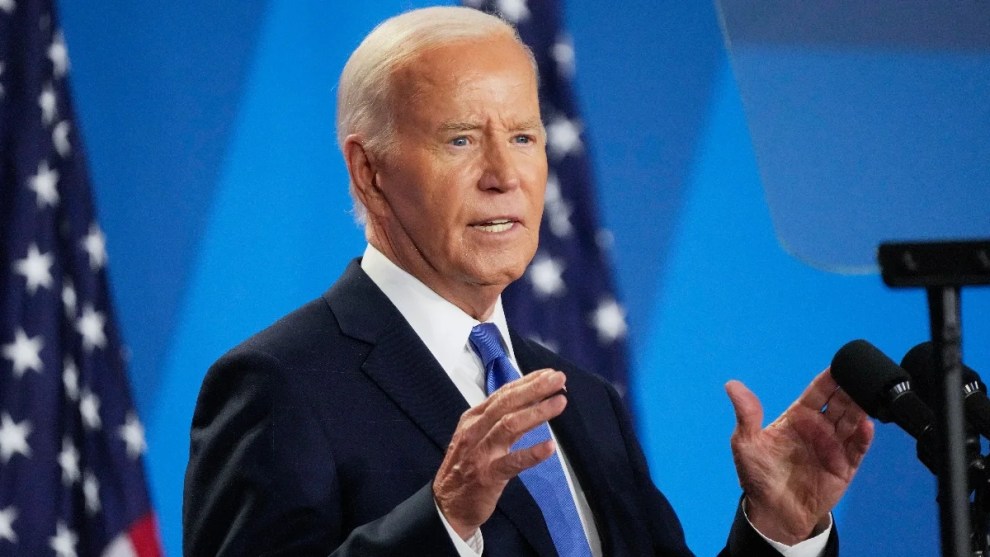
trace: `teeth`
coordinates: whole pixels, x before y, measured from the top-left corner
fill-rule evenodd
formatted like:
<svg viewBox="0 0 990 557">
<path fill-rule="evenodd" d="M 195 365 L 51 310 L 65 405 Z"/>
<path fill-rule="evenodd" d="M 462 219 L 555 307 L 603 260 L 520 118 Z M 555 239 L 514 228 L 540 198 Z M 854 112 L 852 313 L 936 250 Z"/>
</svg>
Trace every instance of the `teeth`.
<svg viewBox="0 0 990 557">
<path fill-rule="evenodd" d="M 509 230 L 512 226 L 512 221 L 508 220 L 502 220 L 500 221 L 495 221 L 488 223 L 476 225 L 476 227 L 486 232 L 501 232 Z"/>
</svg>

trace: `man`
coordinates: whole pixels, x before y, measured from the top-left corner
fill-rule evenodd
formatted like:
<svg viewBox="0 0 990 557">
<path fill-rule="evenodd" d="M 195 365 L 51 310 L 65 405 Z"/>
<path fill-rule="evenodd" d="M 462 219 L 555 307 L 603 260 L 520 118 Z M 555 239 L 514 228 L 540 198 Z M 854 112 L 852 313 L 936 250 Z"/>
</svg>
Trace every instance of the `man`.
<svg viewBox="0 0 990 557">
<path fill-rule="evenodd" d="M 533 61 L 511 27 L 494 17 L 467 8 L 432 8 L 399 15 L 376 27 L 352 55 L 341 76 L 338 97 L 338 137 L 351 180 L 351 191 L 364 224 L 369 248 L 326 293 L 233 350 L 213 366 L 204 382 L 193 421 L 183 517 L 186 555 L 417 555 L 422 556 L 689 555 L 677 517 L 653 483 L 622 403 L 612 387 L 539 346 L 516 337 L 506 323 L 499 297 L 504 288 L 522 275 L 536 250 L 548 169 Z M 726 385 L 739 421 L 731 442 L 744 496 L 724 554 L 737 556 L 837 554 L 837 541 L 829 513 L 845 490 L 872 439 L 872 424 L 824 372 L 778 420 L 761 431 L 762 411 L 756 397 L 737 381 Z"/>
</svg>

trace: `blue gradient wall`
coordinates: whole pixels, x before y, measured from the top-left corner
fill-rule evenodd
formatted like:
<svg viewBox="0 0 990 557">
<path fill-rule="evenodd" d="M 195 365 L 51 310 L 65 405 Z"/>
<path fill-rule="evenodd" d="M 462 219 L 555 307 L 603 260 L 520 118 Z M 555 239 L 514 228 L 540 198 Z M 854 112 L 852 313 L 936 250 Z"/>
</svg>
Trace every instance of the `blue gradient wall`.
<svg viewBox="0 0 990 557">
<path fill-rule="evenodd" d="M 120 4 L 63 0 L 60 8 L 72 59 L 73 82 L 109 252 L 114 291 L 131 357 L 132 384 L 149 439 L 149 470 L 168 555 L 180 555 L 181 492 L 191 412 L 204 370 L 227 348 L 323 290 L 364 245 L 361 232 L 350 221 L 345 172 L 333 142 L 334 85 L 347 54 L 376 22 L 398 11 L 427 3 L 402 0 L 353 3 L 235 1 Z M 810 269 L 783 253 L 774 237 L 738 95 L 711 6 L 704 2 L 643 0 L 615 3 L 570 0 L 567 15 L 577 52 L 577 85 L 594 156 L 603 219 L 614 235 L 613 255 L 630 325 L 635 377 L 631 396 L 655 479 L 679 510 L 690 542 L 699 555 L 714 554 L 724 541 L 738 493 L 727 443 L 734 419 L 721 385 L 732 377 L 743 379 L 762 397 L 769 418 L 782 411 L 844 341 L 865 336 L 895 357 L 928 335 L 923 295 L 884 289 L 876 276 L 844 277 Z M 913 444 L 892 427 L 880 427 L 877 442 L 838 514 L 845 555 L 931 556 L 938 552 L 933 483 L 913 457 Z M 977 369 L 990 370 L 990 296 L 975 290 L 964 297 L 968 363 Z"/>
</svg>

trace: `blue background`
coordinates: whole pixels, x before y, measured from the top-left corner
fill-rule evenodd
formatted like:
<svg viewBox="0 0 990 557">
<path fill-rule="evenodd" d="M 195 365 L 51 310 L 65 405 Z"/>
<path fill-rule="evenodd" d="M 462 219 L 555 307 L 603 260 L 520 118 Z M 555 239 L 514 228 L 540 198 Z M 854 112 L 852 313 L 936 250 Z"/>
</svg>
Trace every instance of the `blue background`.
<svg viewBox="0 0 990 557">
<path fill-rule="evenodd" d="M 151 489 L 168 555 L 181 554 L 181 494 L 191 413 L 205 368 L 225 350 L 326 288 L 363 246 L 363 235 L 350 218 L 345 170 L 334 143 L 334 87 L 347 55 L 376 22 L 399 11 L 426 3 L 407 0 L 354 2 L 233 0 L 127 3 L 62 0 L 60 9 L 71 56 L 76 107 L 86 143 L 100 216 L 107 238 L 113 287 L 124 335 L 130 347 L 132 387 L 148 433 Z M 815 270 L 784 254 L 774 235 L 738 92 L 712 6 L 707 2 L 639 0 L 619 3 L 570 0 L 566 17 L 577 51 L 577 88 L 594 159 L 602 220 L 614 235 L 613 254 L 620 293 L 627 306 L 634 371 L 631 399 L 656 482 L 679 510 L 690 543 L 699 555 L 713 555 L 722 544 L 739 494 L 727 442 L 734 418 L 721 386 L 730 378 L 742 379 L 762 397 L 769 419 L 781 412 L 845 341 L 865 337 L 897 359 L 929 333 L 923 293 L 887 290 L 876 276 L 839 276 Z M 894 426 L 884 426 L 849 494 L 838 509 L 844 555 L 932 556 L 938 552 L 934 482 L 913 458 L 914 444 Z M 970 290 L 964 296 L 966 359 L 975 369 L 990 370 L 990 298 L 986 290 Z"/>
</svg>

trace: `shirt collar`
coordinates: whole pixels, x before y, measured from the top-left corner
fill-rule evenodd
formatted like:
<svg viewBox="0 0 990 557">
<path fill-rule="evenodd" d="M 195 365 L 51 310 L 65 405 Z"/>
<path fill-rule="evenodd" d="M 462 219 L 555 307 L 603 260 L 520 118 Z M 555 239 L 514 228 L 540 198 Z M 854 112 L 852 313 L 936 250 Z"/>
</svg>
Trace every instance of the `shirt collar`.
<svg viewBox="0 0 990 557">
<path fill-rule="evenodd" d="M 412 275 L 402 269 L 369 244 L 366 248 L 361 263 L 362 269 L 383 292 L 395 306 L 445 370 L 450 374 L 465 349 L 473 353 L 468 342 L 469 332 L 479 322 L 452 303 L 442 297 Z M 501 298 L 499 297 L 489 321 L 498 327 L 510 359 L 515 360 Z"/>
</svg>

